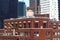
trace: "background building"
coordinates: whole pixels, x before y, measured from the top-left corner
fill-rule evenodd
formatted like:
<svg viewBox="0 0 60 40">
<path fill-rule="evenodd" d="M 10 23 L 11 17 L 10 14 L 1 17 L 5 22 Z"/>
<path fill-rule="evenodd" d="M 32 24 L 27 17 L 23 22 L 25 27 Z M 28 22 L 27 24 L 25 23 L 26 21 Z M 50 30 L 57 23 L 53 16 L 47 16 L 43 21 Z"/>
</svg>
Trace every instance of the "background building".
<svg viewBox="0 0 60 40">
<path fill-rule="evenodd" d="M 36 12 L 37 9 L 38 13 L 45 14 L 49 14 L 50 15 L 50 19 L 54 19 L 58 20 L 58 1 L 56 0 L 55 1 L 51 0 L 32 0 L 34 1 L 30 0 L 30 7 L 34 7 L 31 9 Z M 37 7 L 37 5 L 38 5 L 38 6 Z"/>
<path fill-rule="evenodd" d="M 17 6 L 18 0 L 0 0 L 0 28 L 3 28 L 3 21 L 4 19 L 15 18 L 17 17 Z"/>
<path fill-rule="evenodd" d="M 39 13 L 40 11 L 40 0 L 30 0 L 30 7 L 34 12 L 35 13 Z"/>
<path fill-rule="evenodd" d="M 50 14 L 50 19 L 54 19 L 58 20 L 58 1 L 56 0 L 55 1 L 51 0 L 40 0 L 41 8 L 41 14 Z"/>
<path fill-rule="evenodd" d="M 18 2 L 18 17 L 25 16 L 26 16 L 26 7 L 25 2 Z"/>
<path fill-rule="evenodd" d="M 59 17 L 58 15 L 60 21 L 60 0 L 58 0 L 58 5 L 59 15 L 58 13 Z"/>
</svg>

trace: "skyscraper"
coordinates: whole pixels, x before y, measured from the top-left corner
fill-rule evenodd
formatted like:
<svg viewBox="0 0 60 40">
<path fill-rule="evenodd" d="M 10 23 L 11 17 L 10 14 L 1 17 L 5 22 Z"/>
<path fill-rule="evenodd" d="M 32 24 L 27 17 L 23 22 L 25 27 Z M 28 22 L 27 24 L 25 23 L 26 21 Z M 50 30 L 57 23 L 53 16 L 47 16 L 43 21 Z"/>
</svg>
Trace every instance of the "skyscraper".
<svg viewBox="0 0 60 40">
<path fill-rule="evenodd" d="M 0 28 L 3 28 L 3 21 L 4 19 L 15 18 L 17 17 L 17 8 L 18 0 L 0 0 Z"/>
<path fill-rule="evenodd" d="M 9 0 L 9 18 L 15 18 L 19 15 L 16 14 L 18 14 L 17 11 L 18 6 L 17 8 L 18 4 L 18 0 Z"/>
<path fill-rule="evenodd" d="M 0 8 L 1 12 L 1 17 L 2 15 L 5 19 L 12 18 L 16 18 L 17 16 L 17 5 L 18 7 L 17 3 L 18 5 L 18 0 L 0 0 L 2 1 L 1 4 L 1 10 Z"/>
<path fill-rule="evenodd" d="M 32 1 L 32 0 L 30 0 L 30 6 L 32 8 L 32 10 L 36 12 L 36 9 L 38 11 L 38 13 L 41 13 L 41 14 L 49 14 L 50 15 L 50 19 L 55 19 L 58 20 L 58 0 L 34 0 Z M 37 4 L 39 5 L 37 6 Z M 33 7 L 33 8 L 32 7 Z M 38 10 L 37 9 L 38 9 Z"/>
<path fill-rule="evenodd" d="M 30 7 L 34 12 L 35 13 L 39 13 L 40 11 L 40 0 L 30 0 Z"/>
<path fill-rule="evenodd" d="M 59 17 L 58 15 L 60 21 L 60 0 L 58 0 L 58 5 L 59 15 L 58 13 Z"/>
<path fill-rule="evenodd" d="M 18 2 L 18 17 L 26 16 L 26 7 L 25 2 Z"/>
<path fill-rule="evenodd" d="M 58 20 L 58 0 L 40 0 L 41 12 L 41 14 L 49 14 L 50 15 L 50 19 L 54 19 Z"/>
</svg>

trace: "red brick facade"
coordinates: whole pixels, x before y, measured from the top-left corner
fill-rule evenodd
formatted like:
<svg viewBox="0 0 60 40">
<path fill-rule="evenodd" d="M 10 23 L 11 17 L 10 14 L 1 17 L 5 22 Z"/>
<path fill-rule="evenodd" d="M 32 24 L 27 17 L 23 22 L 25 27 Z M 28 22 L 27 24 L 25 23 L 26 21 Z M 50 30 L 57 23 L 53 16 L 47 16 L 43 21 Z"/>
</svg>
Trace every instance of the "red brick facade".
<svg viewBox="0 0 60 40">
<path fill-rule="evenodd" d="M 60 40 L 60 22 L 56 21 L 50 21 L 49 16 L 45 16 L 43 17 L 39 17 L 25 18 L 20 18 L 12 19 L 8 19 L 4 20 L 4 29 L 2 30 L 0 30 L 0 36 L 1 34 L 0 39 L 1 40 L 6 40 L 4 39 L 9 40 Z"/>
</svg>

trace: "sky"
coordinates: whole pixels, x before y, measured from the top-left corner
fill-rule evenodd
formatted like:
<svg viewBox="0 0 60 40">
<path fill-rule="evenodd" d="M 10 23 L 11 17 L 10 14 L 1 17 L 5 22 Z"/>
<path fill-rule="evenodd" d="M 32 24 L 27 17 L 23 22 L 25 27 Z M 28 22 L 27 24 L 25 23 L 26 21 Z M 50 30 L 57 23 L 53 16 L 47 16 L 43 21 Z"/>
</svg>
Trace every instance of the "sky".
<svg viewBox="0 0 60 40">
<path fill-rule="evenodd" d="M 18 0 L 20 1 L 24 1 L 27 7 L 29 6 L 29 0 Z"/>
</svg>

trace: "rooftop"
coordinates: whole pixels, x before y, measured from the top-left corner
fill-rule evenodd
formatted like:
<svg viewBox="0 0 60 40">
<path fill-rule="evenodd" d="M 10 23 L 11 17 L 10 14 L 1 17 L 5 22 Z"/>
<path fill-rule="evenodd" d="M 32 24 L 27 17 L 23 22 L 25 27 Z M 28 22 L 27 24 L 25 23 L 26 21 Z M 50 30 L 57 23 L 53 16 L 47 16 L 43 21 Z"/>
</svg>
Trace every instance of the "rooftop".
<svg viewBox="0 0 60 40">
<path fill-rule="evenodd" d="M 33 18 L 45 19 L 50 19 L 47 17 L 33 17 L 29 16 L 31 17 L 23 17 L 15 18 L 5 19 L 4 21 L 12 20 L 23 19 L 33 19 L 31 18 L 35 19 Z"/>
</svg>

